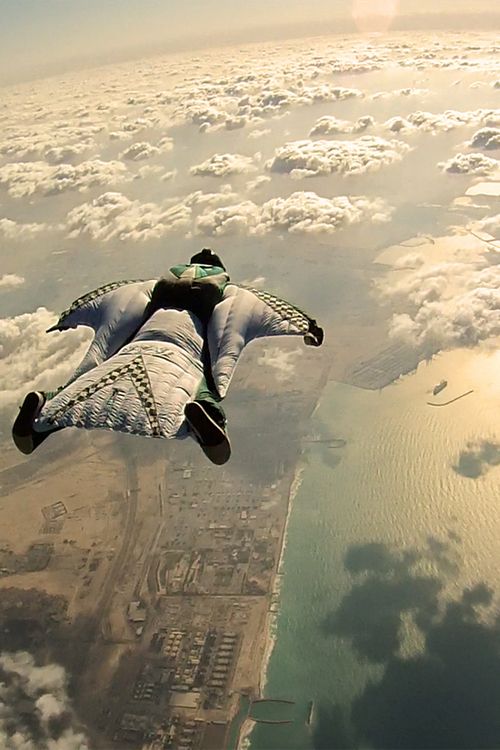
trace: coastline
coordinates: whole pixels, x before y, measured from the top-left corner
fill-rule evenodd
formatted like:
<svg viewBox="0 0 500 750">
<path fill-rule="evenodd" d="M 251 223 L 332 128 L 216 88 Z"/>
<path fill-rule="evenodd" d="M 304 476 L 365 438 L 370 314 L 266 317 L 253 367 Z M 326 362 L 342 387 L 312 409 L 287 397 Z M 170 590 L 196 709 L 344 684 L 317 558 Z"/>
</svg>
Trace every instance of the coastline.
<svg viewBox="0 0 500 750">
<path fill-rule="evenodd" d="M 273 582 L 270 598 L 270 604 L 267 612 L 266 623 L 266 633 L 264 643 L 264 650 L 261 664 L 258 688 L 256 698 L 262 698 L 266 687 L 269 664 L 276 643 L 277 621 L 279 613 L 279 600 L 283 575 L 284 555 L 287 547 L 289 522 L 294 501 L 301 486 L 305 469 L 300 455 L 289 489 L 286 516 L 280 548 L 280 553 Z M 247 750 L 251 745 L 251 735 L 256 723 L 247 717 L 242 723 L 236 748 L 240 750 Z"/>
</svg>

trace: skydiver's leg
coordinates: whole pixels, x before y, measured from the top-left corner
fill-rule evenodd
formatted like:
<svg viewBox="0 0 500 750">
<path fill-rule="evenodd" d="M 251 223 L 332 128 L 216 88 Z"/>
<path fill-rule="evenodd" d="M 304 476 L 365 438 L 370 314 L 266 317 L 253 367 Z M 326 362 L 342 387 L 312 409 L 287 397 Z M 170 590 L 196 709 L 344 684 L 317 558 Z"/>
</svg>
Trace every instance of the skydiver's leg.
<svg viewBox="0 0 500 750">
<path fill-rule="evenodd" d="M 204 326 L 203 344 L 201 355 L 204 371 L 204 376 L 200 384 L 195 397 L 195 402 L 199 403 L 208 413 L 221 429 L 224 430 L 227 422 L 225 413 L 220 403 L 222 399 L 219 394 L 212 373 L 210 353 L 208 343 L 208 338 L 207 329 L 211 310 L 203 322 Z"/>
<path fill-rule="evenodd" d="M 195 400 L 186 404 L 184 412 L 188 424 L 203 451 L 212 463 L 219 465 L 226 463 L 231 453 L 230 444 L 225 430 L 226 422 L 225 414 L 220 404 L 221 398 L 215 390 L 210 388 L 206 377 L 204 377 L 196 394 Z"/>
<path fill-rule="evenodd" d="M 224 429 L 227 422 L 226 416 L 221 404 L 221 399 L 214 387 L 210 389 L 206 375 L 202 380 L 196 394 L 195 401 L 203 406 L 218 425 L 223 429 Z"/>
<path fill-rule="evenodd" d="M 216 388 L 212 374 L 207 340 L 205 335 L 202 356 L 204 371 L 204 376 L 196 393 L 195 400 L 186 404 L 184 412 L 187 423 L 194 434 L 203 451 L 212 463 L 219 465 L 226 463 L 230 459 L 231 449 L 226 432 L 226 417 L 220 402 L 222 400 Z"/>
<path fill-rule="evenodd" d="M 41 432 L 34 429 L 34 423 L 44 405 L 48 399 L 49 393 L 33 391 L 27 394 L 20 409 L 19 413 L 12 427 L 12 436 L 15 444 L 19 451 L 27 455 L 32 453 L 48 436 L 54 432 L 59 431 L 62 427 L 56 427 L 52 429 Z M 55 395 L 50 392 L 50 396 Z"/>
</svg>

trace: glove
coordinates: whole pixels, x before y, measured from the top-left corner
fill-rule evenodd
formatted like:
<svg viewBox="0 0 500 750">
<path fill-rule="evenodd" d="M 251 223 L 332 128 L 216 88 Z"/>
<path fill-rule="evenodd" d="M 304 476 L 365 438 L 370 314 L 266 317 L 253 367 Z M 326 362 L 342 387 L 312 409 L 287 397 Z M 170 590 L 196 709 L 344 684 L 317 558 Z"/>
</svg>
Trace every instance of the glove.
<svg viewBox="0 0 500 750">
<path fill-rule="evenodd" d="M 310 320 L 309 325 L 309 330 L 304 336 L 304 342 L 306 345 L 318 347 L 323 343 L 324 337 L 324 332 L 322 328 L 318 326 L 315 320 Z"/>
</svg>

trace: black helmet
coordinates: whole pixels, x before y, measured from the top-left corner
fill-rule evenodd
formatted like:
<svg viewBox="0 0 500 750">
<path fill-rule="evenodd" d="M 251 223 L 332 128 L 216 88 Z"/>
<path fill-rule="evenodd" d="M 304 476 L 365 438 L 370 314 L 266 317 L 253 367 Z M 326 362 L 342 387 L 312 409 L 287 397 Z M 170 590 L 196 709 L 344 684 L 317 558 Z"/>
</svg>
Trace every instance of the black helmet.
<svg viewBox="0 0 500 750">
<path fill-rule="evenodd" d="M 202 250 L 191 257 L 190 262 L 195 264 L 216 266 L 226 270 L 219 256 L 210 249 L 208 248 L 203 248 Z"/>
</svg>

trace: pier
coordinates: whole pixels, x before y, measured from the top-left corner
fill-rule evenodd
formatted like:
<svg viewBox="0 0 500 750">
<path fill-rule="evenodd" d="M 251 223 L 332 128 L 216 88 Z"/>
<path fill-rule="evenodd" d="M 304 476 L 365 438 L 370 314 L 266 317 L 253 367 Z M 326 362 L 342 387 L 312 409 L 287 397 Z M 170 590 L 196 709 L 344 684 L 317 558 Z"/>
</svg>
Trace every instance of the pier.
<svg viewBox="0 0 500 750">
<path fill-rule="evenodd" d="M 473 393 L 475 391 L 471 390 L 470 390 L 452 399 L 445 402 L 440 403 L 428 402 L 426 403 L 430 406 L 437 407 L 441 407 L 449 405 Z"/>
</svg>

